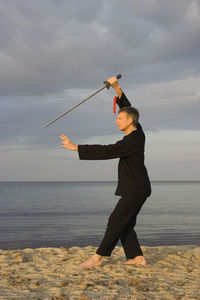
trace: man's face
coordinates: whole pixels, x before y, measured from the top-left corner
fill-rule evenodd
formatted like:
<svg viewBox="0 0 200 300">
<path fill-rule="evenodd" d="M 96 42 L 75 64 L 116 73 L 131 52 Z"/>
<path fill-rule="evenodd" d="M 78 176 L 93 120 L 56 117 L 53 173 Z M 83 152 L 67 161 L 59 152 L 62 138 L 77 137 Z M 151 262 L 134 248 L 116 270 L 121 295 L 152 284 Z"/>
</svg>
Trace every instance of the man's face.
<svg viewBox="0 0 200 300">
<path fill-rule="evenodd" d="M 117 124 L 120 131 L 125 131 L 132 123 L 132 118 L 127 115 L 126 112 L 120 112 L 118 115 L 116 122 L 116 124 Z"/>
</svg>

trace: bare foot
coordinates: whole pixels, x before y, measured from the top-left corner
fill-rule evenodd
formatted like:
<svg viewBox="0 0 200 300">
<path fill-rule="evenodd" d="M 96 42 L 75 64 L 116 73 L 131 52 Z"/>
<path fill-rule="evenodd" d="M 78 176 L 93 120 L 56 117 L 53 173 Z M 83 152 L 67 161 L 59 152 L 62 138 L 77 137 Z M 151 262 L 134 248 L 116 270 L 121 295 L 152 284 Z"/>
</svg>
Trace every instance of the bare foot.
<svg viewBox="0 0 200 300">
<path fill-rule="evenodd" d="M 132 259 L 130 259 L 125 262 L 126 265 L 134 265 L 132 264 L 139 265 L 143 265 L 143 266 L 147 265 L 147 263 L 144 257 L 145 256 L 138 256 Z"/>
<path fill-rule="evenodd" d="M 98 266 L 100 266 L 102 263 L 102 257 L 100 255 L 96 254 L 95 254 L 91 256 L 88 260 L 78 266 L 81 268 L 92 268 Z"/>
</svg>

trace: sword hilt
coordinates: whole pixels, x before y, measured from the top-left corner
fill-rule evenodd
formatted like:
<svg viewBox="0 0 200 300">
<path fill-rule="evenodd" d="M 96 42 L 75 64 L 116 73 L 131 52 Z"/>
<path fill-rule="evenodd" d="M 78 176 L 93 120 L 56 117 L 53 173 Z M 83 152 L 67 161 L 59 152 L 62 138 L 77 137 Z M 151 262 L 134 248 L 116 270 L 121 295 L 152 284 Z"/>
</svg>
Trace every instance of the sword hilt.
<svg viewBox="0 0 200 300">
<path fill-rule="evenodd" d="M 108 81 L 105 81 L 103 82 L 107 89 L 109 89 L 111 85 L 110 84 Z M 115 77 L 118 79 L 119 79 L 123 76 L 120 74 L 119 74 Z"/>
</svg>

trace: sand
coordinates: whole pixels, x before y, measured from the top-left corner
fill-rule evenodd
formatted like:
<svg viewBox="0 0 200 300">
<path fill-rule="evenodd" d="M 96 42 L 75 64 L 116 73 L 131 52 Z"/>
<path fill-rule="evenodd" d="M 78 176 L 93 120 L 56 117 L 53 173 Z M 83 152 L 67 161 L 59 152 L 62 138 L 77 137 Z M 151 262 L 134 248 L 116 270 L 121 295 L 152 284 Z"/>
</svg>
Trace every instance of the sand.
<svg viewBox="0 0 200 300">
<path fill-rule="evenodd" d="M 44 300 L 57 299 L 66 299 L 73 300 L 80 299 L 84 300 L 95 299 L 103 300 L 120 299 L 160 299 L 164 300 L 173 299 L 179 300 L 200 299 L 200 247 L 192 245 L 174 246 L 142 247 L 143 251 L 148 263 L 148 266 L 132 266 L 124 265 L 125 259 L 122 247 L 116 247 L 111 257 L 104 259 L 102 266 L 91 269 L 81 269 L 77 266 L 95 252 L 96 247 L 89 246 L 83 248 L 79 247 L 65 248 L 45 248 L 14 250 L 0 250 L 0 300 L 6 299 L 10 300 L 15 299 L 25 300 L 38 299 Z"/>
</svg>

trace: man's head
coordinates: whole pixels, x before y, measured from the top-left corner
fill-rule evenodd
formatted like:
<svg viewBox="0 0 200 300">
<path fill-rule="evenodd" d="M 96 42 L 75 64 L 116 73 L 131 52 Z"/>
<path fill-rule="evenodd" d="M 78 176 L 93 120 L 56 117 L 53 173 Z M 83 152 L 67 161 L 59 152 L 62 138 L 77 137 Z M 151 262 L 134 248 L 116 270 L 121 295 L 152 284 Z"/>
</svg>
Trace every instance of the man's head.
<svg viewBox="0 0 200 300">
<path fill-rule="evenodd" d="M 137 126 L 138 121 L 139 117 L 139 113 L 137 109 L 136 108 L 127 106 L 128 107 L 124 107 L 119 110 L 118 115 L 116 122 L 118 126 L 119 130 L 123 131 L 126 133 L 127 133 L 131 130 L 136 128 Z"/>
</svg>

